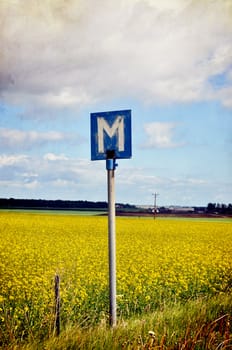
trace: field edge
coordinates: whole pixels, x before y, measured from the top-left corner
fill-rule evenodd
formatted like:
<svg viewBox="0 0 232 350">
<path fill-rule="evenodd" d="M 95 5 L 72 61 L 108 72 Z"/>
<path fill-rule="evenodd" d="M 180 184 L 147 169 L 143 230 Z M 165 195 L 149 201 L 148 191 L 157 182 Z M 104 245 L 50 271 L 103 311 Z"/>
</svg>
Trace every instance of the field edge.
<svg viewBox="0 0 232 350">
<path fill-rule="evenodd" d="M 229 293 L 221 293 L 209 298 L 199 298 L 195 300 L 190 300 L 183 304 L 179 302 L 170 305 L 166 305 L 154 312 L 142 314 L 139 318 L 133 317 L 129 319 L 119 319 L 116 327 L 112 329 L 108 326 L 108 319 L 103 320 L 98 326 L 92 327 L 88 327 L 76 325 L 67 325 L 62 331 L 59 337 L 53 336 L 49 339 L 42 341 L 35 339 L 30 342 L 22 344 L 13 344 L 6 349 L 12 350 L 40 350 L 44 349 L 49 350 L 74 350 L 78 349 L 83 350 L 97 349 L 101 350 L 106 349 L 112 350 L 123 349 L 134 349 L 138 350 L 147 349 L 208 349 L 228 349 L 232 344 L 232 295 Z"/>
</svg>

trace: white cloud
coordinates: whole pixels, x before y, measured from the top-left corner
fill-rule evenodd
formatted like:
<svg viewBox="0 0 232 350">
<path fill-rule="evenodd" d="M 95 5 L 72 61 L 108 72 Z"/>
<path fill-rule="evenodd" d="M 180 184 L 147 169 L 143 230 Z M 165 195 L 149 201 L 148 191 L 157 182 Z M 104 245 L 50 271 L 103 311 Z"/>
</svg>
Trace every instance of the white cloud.
<svg viewBox="0 0 232 350">
<path fill-rule="evenodd" d="M 162 102 L 182 102 L 217 99 L 227 106 L 231 106 L 228 87 L 222 87 L 218 92 L 208 79 L 213 75 L 227 72 L 232 60 L 232 3 L 225 0 L 185 1 L 187 0 L 163 1 L 139 0 L 101 0 L 97 4 L 90 0 L 69 1 L 57 0 L 40 2 L 33 0 L 29 3 L 9 0 L 0 3 L 0 16 L 4 19 L 1 29 L 2 60 L 0 66 L 0 84 L 1 98 L 7 102 L 20 105 L 24 108 L 36 111 L 39 108 L 75 108 L 111 98 L 128 97 L 135 97 L 149 103 Z"/>
<path fill-rule="evenodd" d="M 39 182 L 36 180 L 32 180 L 34 181 L 29 181 L 24 183 L 23 187 L 30 190 L 33 189 L 35 189 L 39 187 Z"/>
<path fill-rule="evenodd" d="M 219 99 L 223 99 L 223 102 L 226 107 L 231 108 L 232 108 L 232 86 L 228 86 L 226 87 L 222 87 L 219 91 L 215 92 L 215 94 Z"/>
<path fill-rule="evenodd" d="M 203 185 L 207 184 L 207 181 L 203 179 L 195 178 L 188 178 L 186 182 L 190 184 L 197 185 Z"/>
<path fill-rule="evenodd" d="M 177 125 L 176 123 L 168 122 L 151 122 L 153 123 L 148 123 L 144 124 L 144 128 L 146 135 L 146 142 L 144 145 L 145 148 L 173 148 L 178 147 L 184 145 L 182 144 L 173 142 L 173 137 L 174 131 Z"/>
<path fill-rule="evenodd" d="M 72 193 L 73 188 L 79 186 L 85 188 L 85 186 L 91 187 L 96 187 L 105 182 L 105 177 L 103 174 L 105 169 L 101 162 L 96 163 L 83 159 L 71 159 L 62 154 L 47 153 L 42 157 L 19 155 L 0 155 L 0 168 L 1 166 L 0 180 L 11 182 L 13 187 L 17 184 L 21 184 L 22 188 L 26 186 L 27 188 L 31 186 L 36 187 L 40 186 L 46 193 L 49 189 L 67 185 L 69 188 L 70 193 Z"/>
<path fill-rule="evenodd" d="M 51 161 L 64 161 L 68 160 L 68 157 L 63 154 L 57 155 L 53 153 L 48 153 L 46 154 L 45 154 L 43 158 L 46 160 Z"/>
<path fill-rule="evenodd" d="M 0 175 L 1 197 L 65 199 L 107 200 L 107 176 L 104 162 L 93 162 L 83 159 L 61 159 L 66 157 L 62 155 L 54 154 L 50 157 L 45 156 L 41 157 L 29 157 L 23 155 L 0 155 L 0 162 L 1 170 Z M 223 202 L 229 202 L 231 194 L 230 188 L 230 184 L 216 183 L 208 179 L 180 174 L 175 177 L 168 173 L 164 176 L 157 175 L 156 169 L 138 168 L 126 168 L 120 166 L 116 171 L 116 201 L 140 204 L 148 204 L 153 202 L 152 193 L 157 192 L 161 195 L 158 198 L 158 205 L 176 204 L 183 205 L 194 205 L 203 204 L 208 205 L 203 201 L 216 201 L 216 197 L 223 192 L 224 197 Z M 53 162 L 48 158 L 54 158 Z"/>
<path fill-rule="evenodd" d="M 190 177 L 183 174 L 178 174 L 175 178 L 168 172 L 163 176 L 157 175 L 157 169 L 135 168 L 128 168 L 122 170 L 118 169 L 117 178 L 117 202 L 125 201 L 125 194 L 127 195 L 129 203 L 142 204 L 150 204 L 154 203 L 154 197 L 151 195 L 155 192 L 159 192 L 158 205 L 168 205 L 172 204 L 187 205 L 208 205 L 203 201 L 206 201 L 221 190 L 224 186 L 223 183 L 217 183 L 216 190 L 215 189 L 215 182 L 201 177 Z M 229 192 L 223 199 L 228 198 L 229 202 Z M 228 185 L 227 184 L 229 190 L 229 183 Z"/>
<path fill-rule="evenodd" d="M 71 185 L 71 186 L 75 186 L 75 182 L 68 181 L 63 179 L 56 179 L 58 180 L 54 180 L 51 184 L 55 187 L 58 188 L 67 187 Z"/>
<path fill-rule="evenodd" d="M 18 164 L 24 164 L 28 162 L 29 161 L 29 157 L 26 155 L 8 155 L 2 154 L 4 155 L 0 155 L 0 167 L 13 166 L 17 165 Z"/>
<path fill-rule="evenodd" d="M 36 173 L 31 172 L 27 173 L 22 173 L 22 176 L 28 178 L 29 177 L 33 177 L 34 178 L 38 176 L 38 174 Z"/>
<path fill-rule="evenodd" d="M 32 131 L 26 131 L 15 129 L 4 128 L 0 128 L 0 145 L 1 149 L 7 148 L 12 149 L 29 149 L 35 145 L 39 145 L 50 142 L 58 142 L 66 140 L 69 136 L 61 132 L 53 131 L 44 132 Z"/>
</svg>

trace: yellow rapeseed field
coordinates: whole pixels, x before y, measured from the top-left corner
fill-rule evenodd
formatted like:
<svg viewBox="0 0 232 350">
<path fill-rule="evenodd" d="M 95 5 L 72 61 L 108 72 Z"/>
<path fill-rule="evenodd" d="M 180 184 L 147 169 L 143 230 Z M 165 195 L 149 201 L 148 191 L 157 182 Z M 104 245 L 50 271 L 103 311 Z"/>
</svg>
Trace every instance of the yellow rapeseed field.
<svg viewBox="0 0 232 350">
<path fill-rule="evenodd" d="M 0 338 L 5 339 L 22 338 L 39 333 L 47 336 L 53 331 L 54 289 L 54 275 L 59 273 L 61 281 L 61 316 L 63 325 L 74 322 L 92 324 L 106 320 L 108 313 L 108 254 L 107 217 L 99 217 L 18 213 L 2 213 L 0 215 L 0 235 L 1 239 L 0 260 Z M 154 309 L 164 303 L 211 295 L 228 291 L 231 287 L 232 275 L 232 226 L 230 222 L 213 222 L 188 220 L 157 220 L 138 218 L 117 218 L 116 226 L 117 238 L 117 297 L 118 315 L 124 317 Z"/>
</svg>

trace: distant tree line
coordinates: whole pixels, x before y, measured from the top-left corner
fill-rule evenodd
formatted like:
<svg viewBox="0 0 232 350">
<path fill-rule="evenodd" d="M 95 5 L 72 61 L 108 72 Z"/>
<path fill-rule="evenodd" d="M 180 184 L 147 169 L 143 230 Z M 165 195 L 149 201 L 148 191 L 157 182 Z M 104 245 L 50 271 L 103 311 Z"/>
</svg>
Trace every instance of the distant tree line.
<svg viewBox="0 0 232 350">
<path fill-rule="evenodd" d="M 230 202 L 227 206 L 227 204 L 215 203 L 208 203 L 206 210 L 207 213 L 212 214 L 228 215 L 232 215 L 232 205 Z"/>
<path fill-rule="evenodd" d="M 19 209 L 27 208 L 36 209 L 91 209 L 95 208 L 102 209 L 106 209 L 107 207 L 107 202 L 95 202 L 83 200 L 72 201 L 70 200 L 55 200 L 33 199 L 20 199 L 8 198 L 10 199 L 1 198 L 0 201 L 0 208 Z"/>
<path fill-rule="evenodd" d="M 106 201 L 98 201 L 96 202 L 84 200 L 79 200 L 75 201 L 71 200 L 56 200 L 34 199 L 26 199 L 4 198 L 0 198 L 0 209 L 61 209 L 65 210 L 98 209 L 106 210 L 108 205 Z M 196 213 L 216 214 L 221 215 L 232 215 L 232 204 L 214 203 L 208 203 L 207 207 L 193 207 L 190 212 L 194 211 Z M 147 209 L 141 209 L 136 208 L 136 206 L 128 204 L 117 203 L 116 206 L 117 211 L 123 210 L 142 211 L 147 211 Z M 163 207 L 159 207 L 159 213 L 171 213 L 171 209 Z"/>
<path fill-rule="evenodd" d="M 67 200 L 55 200 L 33 199 L 28 199 L 0 198 L 0 208 L 3 209 L 64 209 L 68 210 L 83 209 L 107 209 L 107 202 L 102 201 L 92 202 L 94 201 L 80 200 L 75 201 Z M 120 208 L 124 208 L 135 207 L 127 204 L 117 204 Z"/>
</svg>

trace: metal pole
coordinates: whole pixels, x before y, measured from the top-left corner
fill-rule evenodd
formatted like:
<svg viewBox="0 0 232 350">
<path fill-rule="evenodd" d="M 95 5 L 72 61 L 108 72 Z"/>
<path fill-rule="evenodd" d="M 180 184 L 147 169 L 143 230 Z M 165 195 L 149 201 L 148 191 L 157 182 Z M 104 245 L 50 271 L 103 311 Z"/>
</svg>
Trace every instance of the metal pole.
<svg viewBox="0 0 232 350">
<path fill-rule="evenodd" d="M 116 253 L 115 230 L 115 178 L 114 174 L 115 166 L 115 159 L 107 159 L 106 162 L 107 171 L 108 189 L 108 240 L 109 262 L 109 304 L 110 320 L 110 324 L 112 327 L 116 325 L 117 320 L 116 319 Z"/>
</svg>

